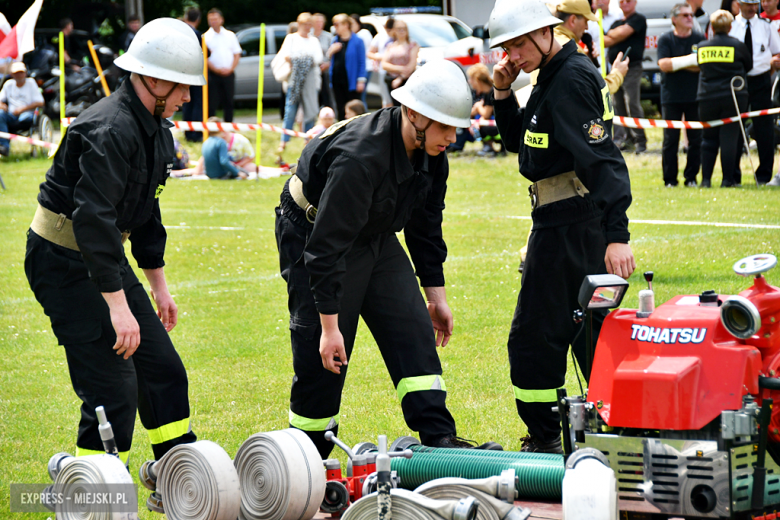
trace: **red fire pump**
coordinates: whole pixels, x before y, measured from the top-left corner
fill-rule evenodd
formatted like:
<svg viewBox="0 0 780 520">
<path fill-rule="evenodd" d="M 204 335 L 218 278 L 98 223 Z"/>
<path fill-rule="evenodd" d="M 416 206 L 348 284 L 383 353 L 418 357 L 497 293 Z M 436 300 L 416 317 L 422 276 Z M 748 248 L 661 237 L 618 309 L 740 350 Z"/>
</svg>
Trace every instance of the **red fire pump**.
<svg viewBox="0 0 780 520">
<path fill-rule="evenodd" d="M 602 451 L 616 475 L 620 511 L 640 513 L 658 513 L 670 516 L 735 518 L 775 511 L 780 503 L 780 409 L 772 409 L 772 402 L 780 398 L 780 289 L 769 285 L 763 274 L 778 263 L 774 255 L 754 255 L 734 264 L 736 274 L 754 278 L 752 286 L 737 296 L 720 295 L 711 290 L 698 295 L 677 296 L 654 309 L 652 287 L 640 293 L 640 310 L 619 309 L 605 317 L 593 358 L 587 395 L 566 397 L 565 390 L 559 390 L 565 454 L 587 447 Z M 587 313 L 586 330 L 589 335 L 593 309 L 618 307 L 628 283 L 612 275 L 587 276 L 580 291 L 580 303 Z M 646 273 L 646 279 L 651 283 L 653 273 Z"/>
</svg>

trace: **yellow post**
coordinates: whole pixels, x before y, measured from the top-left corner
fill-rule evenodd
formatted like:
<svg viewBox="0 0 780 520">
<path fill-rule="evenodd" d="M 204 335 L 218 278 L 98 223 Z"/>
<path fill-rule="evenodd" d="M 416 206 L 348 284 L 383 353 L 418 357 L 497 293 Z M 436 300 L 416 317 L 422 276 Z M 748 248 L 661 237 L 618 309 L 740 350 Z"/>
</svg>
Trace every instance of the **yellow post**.
<svg viewBox="0 0 780 520">
<path fill-rule="evenodd" d="M 259 60 L 258 90 L 257 113 L 257 123 L 259 126 L 262 122 L 263 102 L 265 58 L 265 41 L 266 27 L 264 23 L 260 27 Z M 255 162 L 259 173 L 260 168 L 261 150 L 261 130 L 259 127 L 256 131 L 256 153 Z"/>
<path fill-rule="evenodd" d="M 59 58 L 60 80 L 60 123 L 62 126 L 62 121 L 65 117 L 65 74 L 64 53 L 65 55 L 64 46 L 64 36 L 62 32 L 60 32 L 58 41 L 59 45 Z M 60 133 L 64 135 L 64 131 Z"/>
<path fill-rule="evenodd" d="M 203 74 L 206 79 L 206 84 L 202 88 L 202 120 L 205 126 L 208 118 L 208 60 L 208 49 L 205 41 L 205 37 L 201 37 L 204 60 Z M 208 137 L 208 131 L 204 125 L 203 136 L 204 142 Z"/>
<path fill-rule="evenodd" d="M 100 64 L 94 48 L 92 40 L 88 40 L 88 47 L 100 79 L 102 87 L 107 98 L 111 94 L 106 81 L 104 73 Z"/>
<path fill-rule="evenodd" d="M 607 58 L 605 54 L 604 38 L 603 21 L 602 10 L 598 8 L 597 13 L 599 28 L 599 49 L 601 60 L 601 71 L 602 77 L 606 77 L 606 62 Z"/>
</svg>

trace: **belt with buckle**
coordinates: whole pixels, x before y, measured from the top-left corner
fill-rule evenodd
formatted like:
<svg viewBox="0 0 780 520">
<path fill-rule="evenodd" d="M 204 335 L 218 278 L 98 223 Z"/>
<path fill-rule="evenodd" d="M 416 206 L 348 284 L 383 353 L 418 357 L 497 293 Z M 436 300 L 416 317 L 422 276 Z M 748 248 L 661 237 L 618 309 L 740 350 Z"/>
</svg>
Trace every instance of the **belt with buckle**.
<svg viewBox="0 0 780 520">
<path fill-rule="evenodd" d="M 304 211 L 307 221 L 313 224 L 317 213 L 317 208 L 310 204 L 303 193 L 303 185 L 301 180 L 294 174 L 292 174 L 290 180 L 288 187 L 291 195 L 296 204 Z"/>
<path fill-rule="evenodd" d="M 543 179 L 529 186 L 529 195 L 533 210 L 545 205 L 562 200 L 578 196 L 583 198 L 589 191 L 579 179 L 574 171 L 570 171 L 549 178 Z"/>
<path fill-rule="evenodd" d="M 48 241 L 74 251 L 79 251 L 73 230 L 73 225 L 72 220 L 68 219 L 65 214 L 58 214 L 45 208 L 39 204 L 30 227 L 36 234 Z M 130 231 L 122 232 L 122 243 L 124 243 L 130 235 Z"/>
</svg>

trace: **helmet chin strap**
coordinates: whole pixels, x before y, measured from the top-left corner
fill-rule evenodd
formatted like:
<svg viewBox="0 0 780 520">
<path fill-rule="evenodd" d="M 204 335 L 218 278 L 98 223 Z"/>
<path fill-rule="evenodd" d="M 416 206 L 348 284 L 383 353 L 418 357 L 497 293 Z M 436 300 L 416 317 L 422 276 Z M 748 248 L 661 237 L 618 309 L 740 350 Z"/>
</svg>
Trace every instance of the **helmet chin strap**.
<svg viewBox="0 0 780 520">
<path fill-rule="evenodd" d="M 428 118 L 428 122 L 426 126 L 421 129 L 416 126 L 408 117 L 408 112 L 409 108 L 406 106 L 405 114 L 410 123 L 416 132 L 416 142 L 419 142 L 419 147 L 423 150 L 425 145 L 426 139 L 426 132 L 432 124 L 434 122 L 433 119 Z"/>
<path fill-rule="evenodd" d="M 165 96 L 161 97 L 153 93 L 145 80 L 144 76 L 139 74 L 138 77 L 140 78 L 143 85 L 150 94 L 155 97 L 155 103 L 154 116 L 162 116 L 166 106 L 167 99 L 179 85 L 179 83 L 174 84 L 170 90 Z"/>
<path fill-rule="evenodd" d="M 554 44 L 554 38 L 552 29 L 548 27 L 549 31 L 551 35 L 551 41 L 550 46 L 547 52 L 548 53 L 544 53 L 534 39 L 529 33 L 528 38 L 533 44 L 542 56 L 540 64 L 538 68 L 540 69 L 544 67 L 551 52 Z"/>
</svg>

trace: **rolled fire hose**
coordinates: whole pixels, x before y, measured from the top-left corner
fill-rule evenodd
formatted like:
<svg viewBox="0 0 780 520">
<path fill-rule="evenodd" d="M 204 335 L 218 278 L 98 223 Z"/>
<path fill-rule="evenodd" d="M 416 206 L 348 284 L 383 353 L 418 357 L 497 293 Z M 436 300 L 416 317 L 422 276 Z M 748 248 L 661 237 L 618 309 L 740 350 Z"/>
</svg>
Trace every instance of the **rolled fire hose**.
<svg viewBox="0 0 780 520">
<path fill-rule="evenodd" d="M 307 435 L 295 428 L 252 435 L 239 448 L 234 461 L 241 485 L 240 520 L 310 520 L 318 511 L 326 491 L 326 477 L 322 459 L 314 444 Z"/>
<path fill-rule="evenodd" d="M 459 500 L 434 500 L 408 490 L 400 489 L 391 489 L 392 505 L 392 520 L 476 520 L 479 509 L 479 502 L 471 497 Z M 341 520 L 377 520 L 377 507 L 378 493 L 373 493 L 362 498 L 349 507 L 343 515 Z"/>
<path fill-rule="evenodd" d="M 413 447 L 414 456 L 410 459 L 394 458 L 391 462 L 393 471 L 398 472 L 401 488 L 414 489 L 429 481 L 446 477 L 459 477 L 469 479 L 479 479 L 499 475 L 506 469 L 514 469 L 517 477 L 516 488 L 519 497 L 532 498 L 560 499 L 563 479 L 565 470 L 563 456 L 551 454 L 508 452 L 501 452 L 489 450 L 472 450 Z"/>
<path fill-rule="evenodd" d="M 472 495 L 479 500 L 480 506 L 477 515 L 477 520 L 526 520 L 531 514 L 531 510 L 518 508 L 514 506 L 515 491 L 514 487 L 515 475 L 514 471 L 510 469 L 503 472 L 501 476 L 484 479 L 471 480 L 458 478 L 442 478 L 427 483 L 417 488 L 415 492 L 434 499 L 455 500 Z"/>
<path fill-rule="evenodd" d="M 234 520 L 238 517 L 240 506 L 240 491 L 238 475 L 232 461 L 223 448 L 210 441 L 199 441 L 194 443 L 178 445 L 172 449 L 155 464 L 157 475 L 157 490 L 162 496 L 166 517 L 170 520 Z"/>
<path fill-rule="evenodd" d="M 137 498 L 134 491 L 133 481 L 125 466 L 118 457 L 106 454 L 78 457 L 60 458 L 57 468 L 54 490 L 63 495 L 63 503 L 69 504 L 68 510 L 62 510 L 58 507 L 56 511 L 56 519 L 61 520 L 77 519 L 82 520 L 138 520 L 137 512 L 109 512 L 104 510 L 93 512 L 90 505 L 84 505 L 83 509 L 76 511 L 72 505 L 76 503 L 74 495 L 78 493 L 91 492 L 99 492 L 101 484 L 123 484 L 127 485 L 128 492 L 134 495 L 125 497 L 128 504 L 137 504 Z"/>
</svg>

